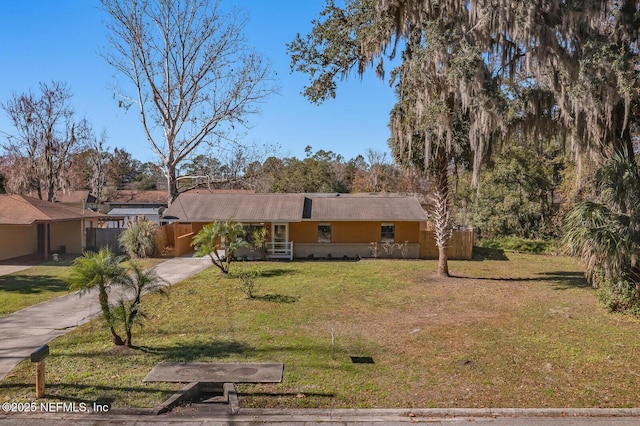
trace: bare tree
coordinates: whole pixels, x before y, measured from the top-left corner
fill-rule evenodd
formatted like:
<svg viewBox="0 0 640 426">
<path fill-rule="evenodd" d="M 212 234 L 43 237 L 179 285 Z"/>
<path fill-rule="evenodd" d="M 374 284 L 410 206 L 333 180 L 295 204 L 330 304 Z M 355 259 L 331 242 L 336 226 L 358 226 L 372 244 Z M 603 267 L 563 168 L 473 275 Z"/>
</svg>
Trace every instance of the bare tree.
<svg viewBox="0 0 640 426">
<path fill-rule="evenodd" d="M 108 136 L 104 130 L 99 137 L 97 137 L 91 133 L 90 144 L 90 154 L 88 160 L 91 172 L 89 186 L 93 195 L 96 197 L 96 202 L 99 206 L 103 200 L 104 189 L 106 185 L 107 177 L 106 169 L 110 156 L 109 157 L 108 147 L 104 147 Z"/>
<path fill-rule="evenodd" d="M 61 172 L 67 163 L 69 155 L 78 144 L 86 124 L 84 120 L 78 122 L 74 121 L 74 112 L 68 102 L 72 96 L 67 83 L 54 82 L 50 84 L 40 83 L 40 97 L 30 93 L 15 96 L 2 106 L 9 116 L 17 134 L 10 137 L 4 147 L 11 162 L 19 167 L 13 167 L 14 174 L 10 178 L 18 182 L 12 186 L 22 191 L 35 191 L 40 199 L 53 200 L 54 194 L 60 183 Z"/>
<path fill-rule="evenodd" d="M 110 48 L 103 56 L 110 64 L 133 83 L 136 92 L 131 96 L 121 95 L 123 105 L 137 103 L 145 133 L 152 148 L 160 158 L 167 181 L 170 203 L 178 194 L 176 182 L 178 165 L 203 142 L 216 143 L 229 127 L 246 124 L 246 116 L 257 111 L 257 105 L 274 91 L 267 83 L 270 79 L 270 72 L 262 57 L 247 48 L 243 33 L 246 19 L 236 11 L 227 16 L 221 13 L 219 0 L 101 0 L 104 9 L 112 18 L 107 25 Z"/>
</svg>

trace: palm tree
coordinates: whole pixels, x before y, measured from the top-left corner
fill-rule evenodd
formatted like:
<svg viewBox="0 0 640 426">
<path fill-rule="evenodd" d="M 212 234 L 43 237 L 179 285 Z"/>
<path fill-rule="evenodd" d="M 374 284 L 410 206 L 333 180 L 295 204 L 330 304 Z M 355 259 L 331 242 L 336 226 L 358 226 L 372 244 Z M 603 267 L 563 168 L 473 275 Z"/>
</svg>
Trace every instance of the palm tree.
<svg viewBox="0 0 640 426">
<path fill-rule="evenodd" d="M 157 292 L 164 293 L 163 287 L 168 284 L 167 281 L 160 277 L 153 269 L 145 271 L 140 263 L 136 262 L 131 262 L 130 267 L 130 272 L 123 284 L 133 292 L 133 299 L 128 301 L 123 297 L 113 311 L 113 317 L 123 323 L 126 335 L 124 345 L 132 348 L 132 329 L 134 325 L 140 322 L 140 319 L 145 317 L 144 313 L 142 310 L 141 297 L 143 293 Z"/>
<path fill-rule="evenodd" d="M 114 326 L 114 319 L 108 298 L 108 292 L 111 285 L 117 284 L 121 284 L 126 281 L 127 273 L 121 264 L 124 259 L 124 256 L 116 256 L 108 247 L 104 247 L 97 253 L 90 251 L 85 252 L 82 256 L 75 259 L 71 268 L 69 277 L 67 280 L 70 290 L 76 291 L 79 290 L 82 294 L 92 289 L 97 287 L 99 301 L 103 316 L 111 331 L 113 343 L 117 345 L 123 345 L 124 341 L 116 332 Z"/>
<path fill-rule="evenodd" d="M 196 255 L 201 256 L 208 255 L 214 265 L 218 267 L 224 274 L 228 274 L 231 262 L 234 260 L 235 253 L 241 248 L 250 246 L 243 238 L 246 232 L 241 224 L 232 220 L 226 221 L 217 221 L 204 226 L 200 232 L 194 236 L 191 244 L 196 250 Z M 220 253 L 224 250 L 224 254 Z"/>
<path fill-rule="evenodd" d="M 580 256 L 586 268 L 586 277 L 594 287 L 604 287 L 611 291 L 613 298 L 623 298 L 628 301 L 620 304 L 620 300 L 612 300 L 609 307 L 615 309 L 623 309 L 640 306 L 640 226 L 640 174 L 636 161 L 622 154 L 617 154 L 604 164 L 596 176 L 597 200 L 579 202 L 565 217 L 565 240 L 571 253 Z"/>
</svg>

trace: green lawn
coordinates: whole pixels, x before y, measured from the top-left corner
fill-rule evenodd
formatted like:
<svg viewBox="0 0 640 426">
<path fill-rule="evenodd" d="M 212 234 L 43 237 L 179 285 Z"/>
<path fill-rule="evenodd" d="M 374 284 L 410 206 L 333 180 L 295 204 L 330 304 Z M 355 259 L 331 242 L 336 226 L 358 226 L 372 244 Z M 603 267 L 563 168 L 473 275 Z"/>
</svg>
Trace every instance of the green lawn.
<svg viewBox="0 0 640 426">
<path fill-rule="evenodd" d="M 450 262 L 450 271 L 458 277 L 446 280 L 435 278 L 436 261 L 364 260 L 358 262 L 322 261 L 259 264 L 263 271 L 257 299 L 249 300 L 237 289 L 236 281 L 210 269 L 172 288 L 169 297 L 154 295 L 146 297 L 147 323 L 133 335 L 137 349 L 114 347 L 97 320 L 51 343 L 51 354 L 47 364 L 47 391 L 52 399 L 67 401 L 104 401 L 116 407 L 152 407 L 170 396 L 181 384 L 142 384 L 142 379 L 158 361 L 272 361 L 286 364 L 283 384 L 239 386 L 242 407 L 636 407 L 640 390 L 640 332 L 640 320 L 606 313 L 596 303 L 593 290 L 585 284 L 578 262 L 568 257 L 508 254 L 508 260 Z M 0 392 L 8 401 L 24 401 L 33 399 L 33 367 L 24 361 L 0 385 Z M 352 364 L 350 356 L 372 357 L 374 364 Z"/>
<path fill-rule="evenodd" d="M 69 274 L 69 269 L 74 260 L 68 259 L 60 262 L 47 262 L 12 274 L 0 276 L 0 317 L 1 317 L 36 304 L 68 293 L 68 286 L 65 281 Z M 144 259 L 143 263 L 146 267 L 150 267 L 166 259 Z"/>
<path fill-rule="evenodd" d="M 46 300 L 66 294 L 69 290 L 65 280 L 68 274 L 71 261 L 63 261 L 61 262 L 48 262 L 8 275 L 0 276 L 0 317 L 17 311 Z"/>
</svg>

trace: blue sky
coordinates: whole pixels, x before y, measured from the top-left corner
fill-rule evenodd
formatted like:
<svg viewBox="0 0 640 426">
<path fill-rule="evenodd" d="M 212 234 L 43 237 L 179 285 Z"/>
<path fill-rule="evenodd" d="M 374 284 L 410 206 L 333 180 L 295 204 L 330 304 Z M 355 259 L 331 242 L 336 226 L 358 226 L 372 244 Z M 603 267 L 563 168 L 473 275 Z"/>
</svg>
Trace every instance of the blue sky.
<svg viewBox="0 0 640 426">
<path fill-rule="evenodd" d="M 307 81 L 306 75 L 290 73 L 290 62 L 284 45 L 293 40 L 297 32 L 305 35 L 324 4 L 324 0 L 221 0 L 224 7 L 239 6 L 250 16 L 245 33 L 249 44 L 268 59 L 277 75 L 280 92 L 267 100 L 260 113 L 249 118 L 251 126 L 242 138 L 246 144 L 280 145 L 282 154 L 303 158 L 305 146 L 310 145 L 315 150 L 331 150 L 349 159 L 361 154 L 365 155 L 369 148 L 387 152 L 388 114 L 394 102 L 393 92 L 386 82 L 379 80 L 369 71 L 362 80 L 355 75 L 339 86 L 337 98 L 318 106 L 310 103 L 300 93 Z M 107 17 L 99 9 L 99 0 L 30 0 L 3 2 L 0 14 L 0 52 L 2 59 L 0 70 L 0 103 L 5 103 L 15 94 L 38 91 L 38 82 L 65 81 L 69 84 L 74 95 L 71 101 L 79 117 L 86 117 L 98 133 L 105 129 L 109 138 L 107 145 L 111 148 L 124 147 L 141 161 L 154 161 L 155 156 L 144 136 L 135 106 L 128 111 L 118 108 L 112 90 L 115 72 L 97 52 L 107 44 L 103 22 Z M 0 110 L 0 138 L 5 139 L 4 133 L 14 133 L 4 110 Z"/>
</svg>

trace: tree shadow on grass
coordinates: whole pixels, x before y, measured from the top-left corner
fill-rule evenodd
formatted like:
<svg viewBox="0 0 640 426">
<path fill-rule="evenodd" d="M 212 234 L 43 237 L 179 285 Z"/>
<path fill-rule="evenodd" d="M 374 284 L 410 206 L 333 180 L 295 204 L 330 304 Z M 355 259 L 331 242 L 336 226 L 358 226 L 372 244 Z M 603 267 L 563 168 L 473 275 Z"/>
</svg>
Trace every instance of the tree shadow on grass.
<svg viewBox="0 0 640 426">
<path fill-rule="evenodd" d="M 278 277 L 286 275 L 292 275 L 296 273 L 296 271 L 287 269 L 279 268 L 275 268 L 277 269 L 266 269 L 261 271 L 260 274 L 261 277 Z"/>
<path fill-rule="evenodd" d="M 536 277 L 479 277 L 455 275 L 451 275 L 450 278 L 466 280 L 495 281 L 502 282 L 550 282 L 555 284 L 554 289 L 557 290 L 565 290 L 575 288 L 591 288 L 591 284 L 588 284 L 583 274 L 579 272 L 559 271 L 554 271 L 552 272 L 546 272 L 538 273 Z"/>
<path fill-rule="evenodd" d="M 508 261 L 509 259 L 506 255 L 504 249 L 473 246 L 472 262 L 473 261 L 495 260 L 502 261 Z"/>
<path fill-rule="evenodd" d="M 262 296 L 256 296 L 255 298 L 262 301 L 283 304 L 291 304 L 296 302 L 300 299 L 298 297 L 290 296 L 279 294 L 267 294 Z"/>
<path fill-rule="evenodd" d="M 62 351 L 59 355 L 73 357 L 81 357 L 95 359 L 103 358 L 111 360 L 115 358 L 136 355 L 140 352 L 159 356 L 160 361 L 175 362 L 188 362 L 204 358 L 224 358 L 232 355 L 245 354 L 253 348 L 244 343 L 237 341 L 212 341 L 210 342 L 196 342 L 178 343 L 170 345 L 146 346 L 148 345 L 133 345 L 132 347 L 118 346 L 110 346 L 107 350 L 82 352 Z"/>
<path fill-rule="evenodd" d="M 545 281 L 551 281 L 557 284 L 553 289 L 560 290 L 566 290 L 574 288 L 591 288 L 591 285 L 587 282 L 583 273 L 578 272 L 556 271 L 551 272 L 545 272 L 538 274 L 543 276 Z"/>
<path fill-rule="evenodd" d="M 188 362 L 204 358 L 222 358 L 239 354 L 244 354 L 253 349 L 250 346 L 242 342 L 236 341 L 211 341 L 213 342 L 189 343 L 178 343 L 173 345 L 161 346 L 137 346 L 133 349 L 138 349 L 143 352 L 161 356 L 163 361 L 174 362 Z"/>
<path fill-rule="evenodd" d="M 57 383 L 47 382 L 46 387 L 46 398 L 56 400 L 75 402 L 79 403 L 84 402 L 112 405 L 115 400 L 114 396 L 106 396 L 117 392 L 135 392 L 153 394 L 165 394 L 167 398 L 175 393 L 175 390 L 155 388 L 146 384 L 139 387 L 124 387 L 97 385 L 92 385 L 65 383 Z M 0 383 L 0 391 L 4 390 L 8 392 L 11 389 L 26 389 L 35 387 L 33 383 Z M 97 392 L 105 393 L 94 399 L 88 400 L 84 398 L 64 395 L 64 393 L 79 394 L 83 391 L 94 389 Z M 48 402 L 42 401 L 46 404 Z"/>
<path fill-rule="evenodd" d="M 0 292 L 9 292 L 23 294 L 34 294 L 46 291 L 55 292 L 61 292 L 68 291 L 68 284 L 62 279 L 44 275 L 6 275 L 4 276 L 0 276 Z"/>
</svg>

